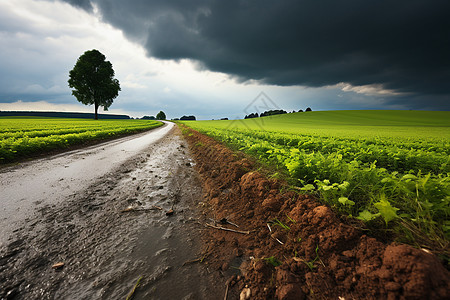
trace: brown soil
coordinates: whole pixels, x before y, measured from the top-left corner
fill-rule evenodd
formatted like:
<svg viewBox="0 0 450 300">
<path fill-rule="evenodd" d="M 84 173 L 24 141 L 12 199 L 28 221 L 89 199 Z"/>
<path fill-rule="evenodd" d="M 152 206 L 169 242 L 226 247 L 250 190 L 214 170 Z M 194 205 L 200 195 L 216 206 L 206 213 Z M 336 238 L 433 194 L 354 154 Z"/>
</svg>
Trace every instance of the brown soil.
<svg viewBox="0 0 450 300">
<path fill-rule="evenodd" d="M 184 132 L 197 163 L 196 167 L 202 179 L 206 202 L 204 213 L 211 219 L 231 222 L 240 226 L 238 227 L 218 221 L 215 226 L 251 232 L 247 234 L 211 228 L 205 238 L 205 248 L 208 252 L 207 263 L 228 276 L 238 270 L 229 280 L 228 298 L 255 299 L 449 299 L 450 283 L 449 272 L 433 254 L 407 245 L 391 243 L 387 244 L 365 234 L 362 229 L 346 224 L 329 208 L 321 204 L 311 196 L 289 191 L 286 184 L 280 180 L 267 178 L 262 171 L 255 170 L 257 164 L 241 153 L 234 152 L 211 138 L 189 129 Z M 277 225 L 276 220 L 286 225 L 291 229 Z"/>
</svg>

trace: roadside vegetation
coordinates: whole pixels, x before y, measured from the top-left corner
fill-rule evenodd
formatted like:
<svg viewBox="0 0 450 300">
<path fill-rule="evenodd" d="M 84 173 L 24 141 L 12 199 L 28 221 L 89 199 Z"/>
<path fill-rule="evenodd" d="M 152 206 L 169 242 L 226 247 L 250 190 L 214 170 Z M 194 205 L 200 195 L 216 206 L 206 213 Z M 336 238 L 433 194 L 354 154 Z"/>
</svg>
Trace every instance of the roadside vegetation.
<svg viewBox="0 0 450 300">
<path fill-rule="evenodd" d="M 160 122 L 151 120 L 98 120 L 76 119 L 50 118 L 16 117 L 0 117 L 0 164 L 6 163 L 48 152 L 57 150 L 66 149 L 72 146 L 83 144 L 87 142 L 91 142 L 147 130 L 164 125 Z"/>
<path fill-rule="evenodd" d="M 429 249 L 448 257 L 450 233 L 450 112 L 402 111 L 334 111 L 299 113 L 243 120 L 186 122 L 185 125 L 223 142 L 235 149 L 241 150 L 262 162 L 277 168 L 279 173 L 284 175 L 296 190 L 317 195 L 324 202 L 341 213 L 364 221 L 370 229 L 382 234 L 394 235 L 398 240 Z"/>
</svg>

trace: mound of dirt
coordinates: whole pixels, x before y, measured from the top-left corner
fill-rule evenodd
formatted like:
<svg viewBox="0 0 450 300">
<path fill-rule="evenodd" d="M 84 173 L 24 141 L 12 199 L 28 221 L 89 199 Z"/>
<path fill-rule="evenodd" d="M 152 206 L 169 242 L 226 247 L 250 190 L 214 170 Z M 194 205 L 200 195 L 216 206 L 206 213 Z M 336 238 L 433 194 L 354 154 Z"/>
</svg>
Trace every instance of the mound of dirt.
<svg viewBox="0 0 450 300">
<path fill-rule="evenodd" d="M 269 179 L 255 169 L 256 164 L 242 154 L 234 152 L 214 140 L 191 129 L 185 129 L 185 137 L 197 162 L 196 167 L 202 179 L 207 201 L 204 205 L 206 217 L 216 221 L 205 238 L 205 248 L 208 252 L 207 262 L 229 277 L 229 298 L 238 296 L 242 299 L 380 299 L 449 299 L 450 281 L 449 273 L 433 254 L 402 244 L 386 244 L 364 234 L 363 230 L 345 223 L 328 207 L 321 204 L 313 197 L 287 190 L 287 184 L 277 179 Z"/>
</svg>

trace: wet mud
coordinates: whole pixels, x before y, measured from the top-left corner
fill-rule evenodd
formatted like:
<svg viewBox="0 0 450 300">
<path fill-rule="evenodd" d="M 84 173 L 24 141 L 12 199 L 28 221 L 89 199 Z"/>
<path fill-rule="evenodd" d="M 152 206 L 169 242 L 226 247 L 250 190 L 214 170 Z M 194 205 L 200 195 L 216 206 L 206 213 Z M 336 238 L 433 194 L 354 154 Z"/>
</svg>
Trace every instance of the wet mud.
<svg viewBox="0 0 450 300">
<path fill-rule="evenodd" d="M 181 127 L 197 163 L 195 167 L 201 176 L 206 199 L 204 213 L 214 225 L 204 239 L 204 248 L 209 252 L 208 261 L 210 267 L 228 275 L 229 299 L 450 299 L 450 274 L 437 257 L 428 251 L 401 244 L 383 242 L 367 235 L 363 224 L 336 215 L 330 208 L 319 203 L 314 197 L 298 193 L 281 180 L 269 178 L 264 170 L 255 161 L 239 152 L 234 152 L 220 143 L 191 129 Z M 238 270 L 237 274 L 229 275 L 230 270 Z"/>
<path fill-rule="evenodd" d="M 133 299 L 223 299 L 223 292 L 217 293 L 217 286 L 225 287 L 225 277 L 210 269 L 208 265 L 200 262 L 205 255 L 200 247 L 200 237 L 206 234 L 204 219 L 198 212 L 198 206 L 202 204 L 202 189 L 186 144 L 176 128 L 167 136 L 121 165 L 119 169 L 109 173 L 96 180 L 87 190 L 68 196 L 63 202 L 42 206 L 37 213 L 30 216 L 14 232 L 0 250 L 0 299 L 125 299 L 141 277 Z"/>
</svg>

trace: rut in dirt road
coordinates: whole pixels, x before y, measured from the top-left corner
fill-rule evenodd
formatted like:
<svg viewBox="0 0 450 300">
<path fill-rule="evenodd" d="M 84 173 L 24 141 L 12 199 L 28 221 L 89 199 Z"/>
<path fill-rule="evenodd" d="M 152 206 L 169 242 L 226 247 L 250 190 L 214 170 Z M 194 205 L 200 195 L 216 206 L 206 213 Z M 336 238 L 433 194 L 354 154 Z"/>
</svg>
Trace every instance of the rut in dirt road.
<svg viewBox="0 0 450 300">
<path fill-rule="evenodd" d="M 201 257 L 199 240 L 205 228 L 198 219 L 197 207 L 202 200 L 202 191 L 185 143 L 175 127 L 166 137 L 122 164 L 118 171 L 110 172 L 99 178 L 88 188 L 57 203 L 43 206 L 33 215 L 28 216 L 20 228 L 16 229 L 6 245 L 0 249 L 0 299 L 125 299 L 141 276 L 140 284 L 135 293 L 134 299 L 223 299 L 223 295 L 215 291 L 217 285 L 224 286 L 223 278 L 216 278 L 202 265 L 195 263 L 185 263 Z M 52 270 L 52 264 L 63 262 L 65 266 L 58 270 Z M 174 210 L 174 215 L 165 215 L 170 210 Z"/>
</svg>

